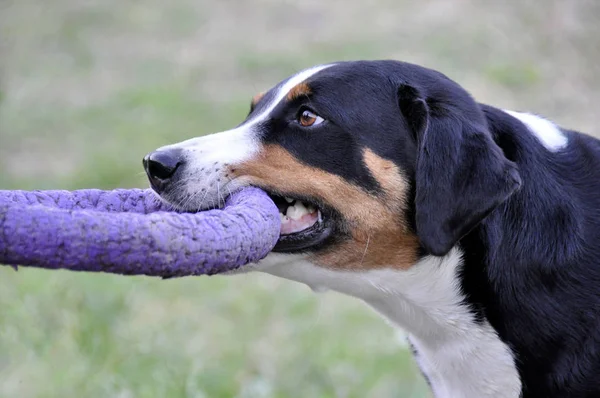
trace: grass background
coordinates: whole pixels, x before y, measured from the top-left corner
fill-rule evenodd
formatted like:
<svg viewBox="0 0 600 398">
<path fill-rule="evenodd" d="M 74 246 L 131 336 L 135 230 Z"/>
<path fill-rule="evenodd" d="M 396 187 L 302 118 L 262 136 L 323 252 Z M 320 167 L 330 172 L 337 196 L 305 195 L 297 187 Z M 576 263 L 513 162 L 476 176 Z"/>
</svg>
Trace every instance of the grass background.
<svg viewBox="0 0 600 398">
<path fill-rule="evenodd" d="M 460 0 L 408 1 L 404 0 L 254 1 L 230 0 L 0 0 L 0 189 L 106 188 L 147 186 L 141 168 L 141 156 L 160 145 L 232 127 L 245 116 L 251 96 L 299 69 L 319 63 L 350 59 L 396 58 L 436 68 L 463 84 L 478 100 L 506 108 L 532 111 L 591 134 L 598 132 L 600 93 L 600 3 L 595 0 L 510 0 L 499 2 Z M 401 335 L 357 301 L 334 294 L 316 296 L 303 286 L 264 275 L 183 279 L 165 281 L 37 270 L 0 268 L 0 397 L 429 397 L 428 391 L 410 357 Z"/>
</svg>

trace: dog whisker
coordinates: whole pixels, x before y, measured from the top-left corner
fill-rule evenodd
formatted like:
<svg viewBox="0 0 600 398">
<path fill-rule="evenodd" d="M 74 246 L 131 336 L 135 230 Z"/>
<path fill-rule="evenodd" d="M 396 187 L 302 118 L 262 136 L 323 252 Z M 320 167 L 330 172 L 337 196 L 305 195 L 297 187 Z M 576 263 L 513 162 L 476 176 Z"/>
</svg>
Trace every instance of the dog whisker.
<svg viewBox="0 0 600 398">
<path fill-rule="evenodd" d="M 367 240 L 363 254 L 360 262 L 360 266 L 362 266 L 366 255 L 368 250 L 369 245 L 371 237 L 371 236 L 369 233 L 367 236 Z"/>
</svg>

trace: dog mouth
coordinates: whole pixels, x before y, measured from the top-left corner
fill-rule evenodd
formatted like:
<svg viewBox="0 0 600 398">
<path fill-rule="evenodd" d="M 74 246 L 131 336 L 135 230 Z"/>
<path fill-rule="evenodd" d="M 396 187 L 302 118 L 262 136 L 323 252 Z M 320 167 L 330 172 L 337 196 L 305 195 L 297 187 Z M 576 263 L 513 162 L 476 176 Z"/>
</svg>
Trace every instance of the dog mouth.
<svg viewBox="0 0 600 398">
<path fill-rule="evenodd" d="M 280 236 L 272 252 L 291 253 L 311 251 L 316 250 L 328 241 L 328 238 L 332 237 L 336 224 L 335 220 L 339 218 L 338 213 L 324 205 L 318 205 L 318 201 L 303 197 L 291 196 L 266 191 L 278 208 L 281 222 Z M 158 196 L 166 203 L 176 207 L 174 203 L 181 202 L 163 193 Z M 202 211 L 198 208 L 178 208 L 182 211 L 195 212 Z M 204 209 L 217 208 L 216 206 L 202 208 Z"/>
<path fill-rule="evenodd" d="M 285 196 L 269 193 L 269 195 L 278 208 L 281 221 L 280 237 L 273 251 L 278 252 L 295 252 L 309 249 L 313 249 L 324 243 L 325 240 L 330 237 L 333 231 L 333 224 L 331 213 L 319 206 L 313 201 L 302 198 Z"/>
</svg>

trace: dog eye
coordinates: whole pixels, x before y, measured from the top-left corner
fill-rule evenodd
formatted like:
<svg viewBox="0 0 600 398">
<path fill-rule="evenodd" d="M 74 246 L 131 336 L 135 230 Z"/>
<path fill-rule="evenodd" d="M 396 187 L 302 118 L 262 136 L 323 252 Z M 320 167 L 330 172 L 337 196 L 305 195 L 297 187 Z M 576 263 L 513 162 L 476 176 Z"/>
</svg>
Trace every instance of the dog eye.
<svg viewBox="0 0 600 398">
<path fill-rule="evenodd" d="M 323 118 L 308 110 L 303 110 L 300 114 L 298 118 L 298 123 L 304 127 L 308 127 L 315 126 L 321 124 L 324 120 Z"/>
</svg>

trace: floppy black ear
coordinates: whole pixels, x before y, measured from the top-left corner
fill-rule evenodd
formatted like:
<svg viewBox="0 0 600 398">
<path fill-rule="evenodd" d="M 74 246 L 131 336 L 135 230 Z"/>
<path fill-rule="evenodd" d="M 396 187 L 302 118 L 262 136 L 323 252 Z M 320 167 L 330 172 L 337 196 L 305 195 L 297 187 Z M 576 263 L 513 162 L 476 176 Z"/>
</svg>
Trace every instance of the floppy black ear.
<svg viewBox="0 0 600 398">
<path fill-rule="evenodd" d="M 506 200 L 520 187 L 521 181 L 516 165 L 507 159 L 493 140 L 484 117 L 476 103 L 470 99 L 466 93 L 454 104 L 444 104 L 423 98 L 416 88 L 403 85 L 398 92 L 400 108 L 414 134 L 418 149 L 415 173 L 415 193 L 416 231 L 423 247 L 431 254 L 438 256 L 447 254 L 456 243 L 500 204 Z"/>
</svg>

